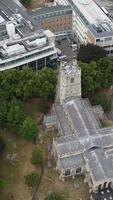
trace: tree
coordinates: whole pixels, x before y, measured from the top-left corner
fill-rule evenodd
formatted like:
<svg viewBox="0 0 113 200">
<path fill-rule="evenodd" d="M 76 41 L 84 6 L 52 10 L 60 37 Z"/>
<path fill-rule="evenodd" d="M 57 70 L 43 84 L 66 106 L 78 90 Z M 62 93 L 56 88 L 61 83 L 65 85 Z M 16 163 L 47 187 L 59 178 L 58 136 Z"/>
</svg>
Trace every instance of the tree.
<svg viewBox="0 0 113 200">
<path fill-rule="evenodd" d="M 95 89 L 100 88 L 100 71 L 98 69 L 97 65 L 95 61 L 90 62 L 92 63 L 87 63 L 79 62 L 79 66 L 81 67 L 82 73 L 81 77 L 82 85 L 82 92 L 83 96 L 86 96 L 94 92 Z"/>
<path fill-rule="evenodd" d="M 7 122 L 8 106 L 8 102 L 4 101 L 5 100 L 0 100 L 0 126 L 2 127 L 6 126 Z"/>
<path fill-rule="evenodd" d="M 53 69 L 48 68 L 44 68 L 40 71 L 39 71 L 37 79 L 37 84 L 39 95 L 45 99 L 48 99 L 53 98 L 55 91 L 56 82 L 57 80 L 55 71 L 51 70 Z"/>
<path fill-rule="evenodd" d="M 48 194 L 45 198 L 44 200 L 63 200 L 63 197 L 59 194 L 55 192 L 51 192 L 53 193 Z"/>
<path fill-rule="evenodd" d="M 36 81 L 36 73 L 33 69 L 29 67 L 30 68 L 26 67 L 23 67 L 21 71 L 20 72 L 21 81 L 19 83 L 19 87 L 21 91 L 21 98 L 25 100 L 32 97 L 36 92 L 37 95 L 37 90 L 36 83 L 37 79 Z"/>
<path fill-rule="evenodd" d="M 32 0 L 20 0 L 20 1 L 24 6 L 28 7 L 30 5 L 31 1 Z"/>
<path fill-rule="evenodd" d="M 37 166 L 41 164 L 43 156 L 43 151 L 41 147 L 42 146 L 38 146 L 37 148 L 36 146 L 32 153 L 31 162 L 33 164 Z"/>
<path fill-rule="evenodd" d="M 25 114 L 23 109 L 20 103 L 14 99 L 13 99 L 10 104 L 10 107 L 8 112 L 7 119 L 9 127 L 14 128 L 12 129 L 16 132 L 19 132 L 21 126 L 25 118 Z"/>
<path fill-rule="evenodd" d="M 37 131 L 37 126 L 33 120 L 29 117 L 27 117 L 23 122 L 23 123 L 20 130 L 20 134 L 27 139 L 31 140 L 35 138 L 36 138 L 38 130 Z"/>
<path fill-rule="evenodd" d="M 100 83 L 101 87 L 108 88 L 112 85 L 113 85 L 113 58 L 103 58 L 97 61 L 98 70 L 99 69 L 101 73 L 100 78 Z"/>
<path fill-rule="evenodd" d="M 32 173 L 25 176 L 25 184 L 26 184 L 31 187 L 33 188 L 34 187 L 38 184 L 39 179 L 39 175 L 35 173 Z"/>
<path fill-rule="evenodd" d="M 5 146 L 6 146 L 4 141 L 2 137 L 0 137 L 0 154 L 2 154 L 2 153 L 5 148 Z"/>
<path fill-rule="evenodd" d="M 86 63 L 90 63 L 92 61 L 96 61 L 100 59 L 101 58 L 106 57 L 106 51 L 101 47 L 91 44 L 86 44 L 88 45 L 81 45 L 77 56 L 77 60 L 79 60 Z"/>
<path fill-rule="evenodd" d="M 95 99 L 95 103 L 96 105 L 100 104 L 104 110 L 104 111 L 108 111 L 111 110 L 112 104 L 112 100 L 110 96 L 109 98 L 106 94 L 102 93 L 100 93 L 96 95 Z"/>
<path fill-rule="evenodd" d="M 5 180 L 1 177 L 0 178 L 0 190 L 3 190 L 6 184 Z"/>
</svg>

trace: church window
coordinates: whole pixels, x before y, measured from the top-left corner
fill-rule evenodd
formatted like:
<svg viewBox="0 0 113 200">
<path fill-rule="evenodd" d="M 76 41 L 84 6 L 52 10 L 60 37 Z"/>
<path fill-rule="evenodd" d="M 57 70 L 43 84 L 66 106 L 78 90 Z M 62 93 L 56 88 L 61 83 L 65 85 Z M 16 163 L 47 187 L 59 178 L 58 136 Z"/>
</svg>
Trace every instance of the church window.
<svg viewBox="0 0 113 200">
<path fill-rule="evenodd" d="M 69 176 L 70 174 L 70 170 L 68 168 L 65 172 L 65 176 Z"/>
<path fill-rule="evenodd" d="M 81 171 L 81 167 L 79 167 L 76 169 L 76 173 L 80 173 Z"/>
</svg>

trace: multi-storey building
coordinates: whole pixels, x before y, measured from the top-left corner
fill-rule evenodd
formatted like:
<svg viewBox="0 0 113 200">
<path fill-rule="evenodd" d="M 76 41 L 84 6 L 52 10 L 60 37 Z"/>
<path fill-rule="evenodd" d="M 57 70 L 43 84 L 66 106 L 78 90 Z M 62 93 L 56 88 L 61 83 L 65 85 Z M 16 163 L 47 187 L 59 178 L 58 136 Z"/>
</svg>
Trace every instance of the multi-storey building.
<svg viewBox="0 0 113 200">
<path fill-rule="evenodd" d="M 94 0 L 55 0 L 56 3 L 64 5 L 70 5 L 73 11 L 73 23 L 72 27 L 78 40 L 83 44 L 92 43 L 95 45 L 98 45 L 105 48 L 109 56 L 113 54 L 113 23 L 111 20 L 104 12 L 95 2 Z"/>
<path fill-rule="evenodd" d="M 72 10 L 70 6 L 63 6 L 56 5 L 52 6 L 48 6 L 36 9 L 29 13 L 33 20 L 37 21 L 43 28 L 51 30 L 57 36 L 68 35 L 72 33 Z"/>
<path fill-rule="evenodd" d="M 48 63 L 50 67 L 52 63 L 53 65 L 57 57 L 57 50 L 55 47 L 55 38 L 54 34 L 50 31 L 49 30 L 45 30 L 38 25 L 28 14 L 26 9 L 17 1 L 4 0 L 4 1 L 0 0 L 0 71 L 20 66 L 26 64 L 31 63 L 35 64 L 36 69 L 42 66 L 46 66 Z"/>
</svg>

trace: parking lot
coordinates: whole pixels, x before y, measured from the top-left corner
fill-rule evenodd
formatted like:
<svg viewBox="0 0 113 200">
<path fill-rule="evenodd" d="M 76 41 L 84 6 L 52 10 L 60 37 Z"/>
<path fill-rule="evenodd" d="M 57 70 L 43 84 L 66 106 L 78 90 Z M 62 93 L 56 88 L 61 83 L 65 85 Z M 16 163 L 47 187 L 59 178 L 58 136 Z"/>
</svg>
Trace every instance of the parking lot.
<svg viewBox="0 0 113 200">
<path fill-rule="evenodd" d="M 63 39 L 61 40 L 57 43 L 57 47 L 61 50 L 61 55 L 66 55 L 68 59 L 68 61 L 72 61 L 74 57 L 75 58 L 77 55 L 77 51 L 73 51 L 72 46 L 71 48 L 71 44 L 68 39 Z"/>
</svg>

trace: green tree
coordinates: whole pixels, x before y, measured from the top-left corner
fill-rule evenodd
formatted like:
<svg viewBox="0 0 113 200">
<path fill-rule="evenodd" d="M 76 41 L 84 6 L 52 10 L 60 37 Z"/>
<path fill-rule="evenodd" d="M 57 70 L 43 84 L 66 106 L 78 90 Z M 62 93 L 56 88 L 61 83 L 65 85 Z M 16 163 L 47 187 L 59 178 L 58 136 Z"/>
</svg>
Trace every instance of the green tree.
<svg viewBox="0 0 113 200">
<path fill-rule="evenodd" d="M 95 100 L 95 104 L 98 105 L 100 104 L 104 110 L 104 111 L 108 111 L 111 110 L 112 104 L 112 98 L 107 96 L 107 95 L 103 93 L 99 93 L 97 94 L 96 95 Z"/>
<path fill-rule="evenodd" d="M 0 178 L 0 190 L 3 190 L 6 184 L 6 182 L 1 176 Z"/>
<path fill-rule="evenodd" d="M 20 80 L 19 71 L 15 69 L 11 69 L 13 70 L 7 70 L 2 73 L 1 80 L 1 85 L 0 83 L 2 91 L 6 91 L 5 92 L 5 93 L 3 92 L 3 93 L 6 97 L 8 99 L 12 99 L 13 96 L 16 96 L 16 92 L 18 85 L 18 81 Z"/>
<path fill-rule="evenodd" d="M 27 117 L 23 122 L 23 123 L 20 130 L 20 134 L 27 139 L 31 140 L 35 138 L 36 138 L 38 132 L 37 127 L 37 126 L 33 120 L 29 117 Z"/>
<path fill-rule="evenodd" d="M 33 164 L 37 166 L 41 164 L 43 156 L 43 151 L 41 147 L 42 146 L 37 146 L 39 147 L 35 147 L 32 153 L 31 162 Z"/>
<path fill-rule="evenodd" d="M 6 126 L 7 122 L 8 106 L 8 102 L 3 100 L 0 100 L 0 126 L 2 127 Z"/>
<path fill-rule="evenodd" d="M 40 71 L 39 71 L 37 79 L 38 79 L 37 82 L 37 84 L 39 95 L 45 99 L 53 98 L 55 91 L 56 83 L 57 79 L 56 76 L 56 72 L 53 70 L 49 68 L 44 68 Z"/>
<path fill-rule="evenodd" d="M 87 63 L 79 62 L 79 66 L 81 67 L 82 73 L 81 77 L 82 85 L 82 92 L 83 96 L 86 96 L 94 92 L 95 89 L 100 88 L 100 71 L 98 69 L 97 65 L 95 61 L 90 62 L 92 63 Z"/>
<path fill-rule="evenodd" d="M 63 200 L 63 198 L 59 193 L 53 192 L 49 194 L 45 197 L 45 199 L 43 200 Z"/>
<path fill-rule="evenodd" d="M 31 1 L 32 0 L 20 0 L 20 1 L 24 6 L 28 7 L 30 5 Z"/>
<path fill-rule="evenodd" d="M 14 131 L 19 133 L 20 128 L 25 118 L 25 113 L 22 107 L 20 102 L 19 102 L 14 99 L 14 100 L 11 101 L 9 110 L 7 115 L 7 119 L 9 127 L 13 128 Z"/>
<path fill-rule="evenodd" d="M 30 173 L 32 174 L 29 174 L 24 177 L 25 179 L 25 184 L 26 184 L 31 187 L 33 188 L 34 187 L 38 184 L 39 179 L 39 175 L 35 173 Z"/>
<path fill-rule="evenodd" d="M 36 83 L 37 79 L 36 81 L 36 73 L 32 68 L 28 67 L 23 67 L 21 71 L 20 72 L 21 81 L 19 82 L 19 86 L 21 93 L 21 98 L 25 100 L 34 96 L 34 94 L 37 94 L 37 90 Z"/>
<path fill-rule="evenodd" d="M 99 70 L 100 70 L 101 74 L 100 79 L 100 84 L 103 89 L 103 87 L 105 88 L 109 88 L 112 84 L 113 86 L 113 58 L 110 58 L 106 57 L 108 58 L 103 58 L 97 61 L 97 65 Z"/>
<path fill-rule="evenodd" d="M 92 61 L 96 61 L 100 59 L 101 58 L 106 57 L 106 51 L 101 47 L 91 44 L 86 44 L 88 45 L 81 45 L 79 51 L 78 50 L 77 60 L 79 60 L 86 63 L 90 63 Z"/>
</svg>

